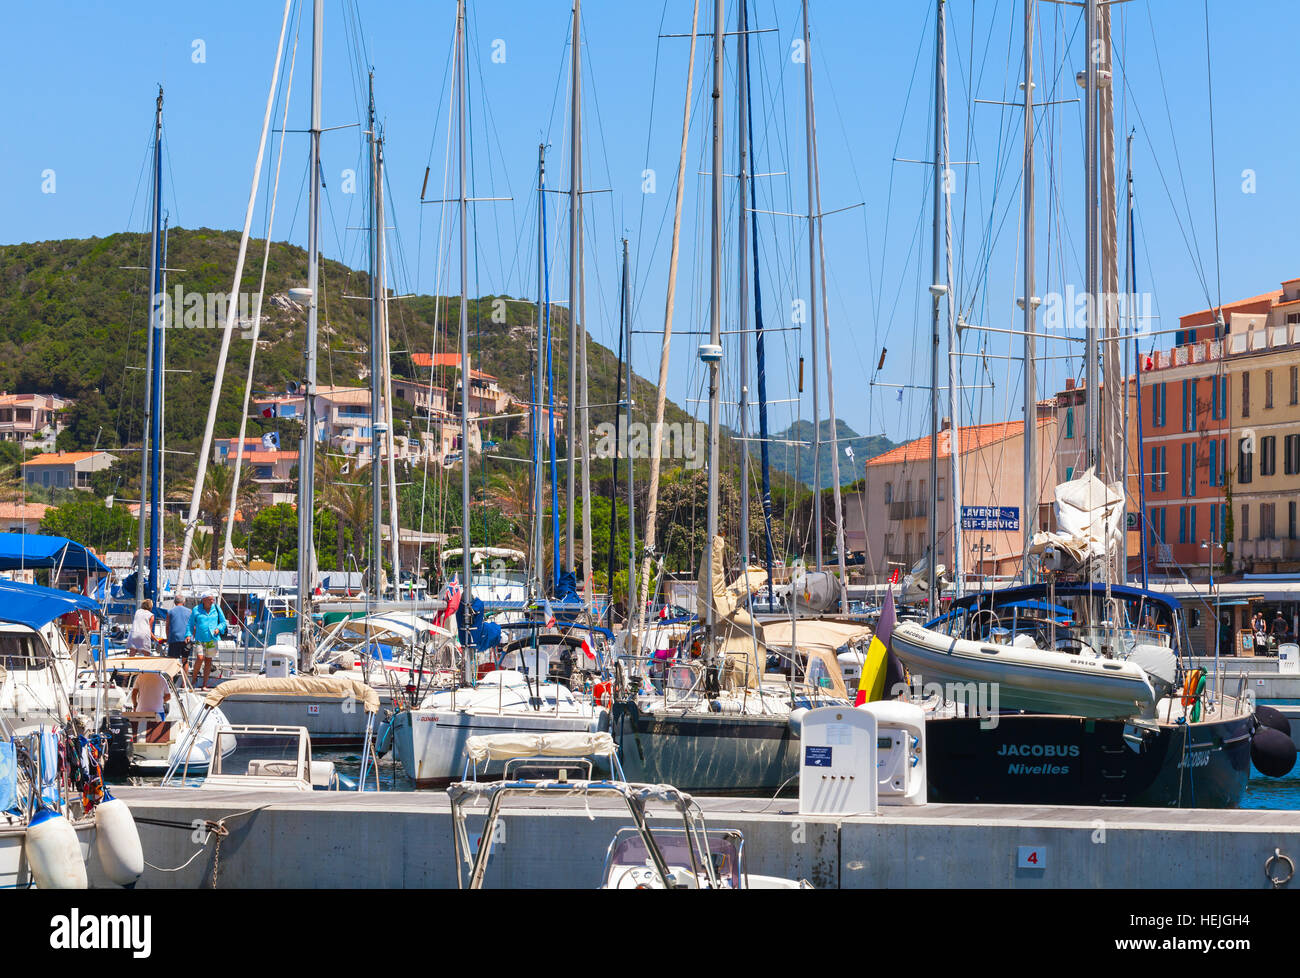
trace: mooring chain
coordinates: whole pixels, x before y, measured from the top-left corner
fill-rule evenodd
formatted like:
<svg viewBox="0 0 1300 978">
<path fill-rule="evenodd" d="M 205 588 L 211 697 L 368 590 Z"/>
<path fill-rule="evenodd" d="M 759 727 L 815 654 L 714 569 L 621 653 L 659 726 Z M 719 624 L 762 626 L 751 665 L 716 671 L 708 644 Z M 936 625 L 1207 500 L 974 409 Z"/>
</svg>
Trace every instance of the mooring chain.
<svg viewBox="0 0 1300 978">
<path fill-rule="evenodd" d="M 171 873 L 178 872 L 189 866 L 206 848 L 207 842 L 215 836 L 216 841 L 213 853 L 211 888 L 216 888 L 220 869 L 221 841 L 231 833 L 225 823 L 229 820 L 258 812 L 267 806 L 260 807 L 229 815 L 217 820 L 209 819 L 202 820 L 202 828 L 205 834 L 200 847 L 182 864 L 173 868 L 168 868 L 156 866 L 146 860 L 145 865 L 158 872 Z M 174 828 L 192 831 L 199 827 L 197 822 L 187 823 L 171 820 L 142 817 L 135 819 L 136 823 L 167 828 Z"/>
</svg>

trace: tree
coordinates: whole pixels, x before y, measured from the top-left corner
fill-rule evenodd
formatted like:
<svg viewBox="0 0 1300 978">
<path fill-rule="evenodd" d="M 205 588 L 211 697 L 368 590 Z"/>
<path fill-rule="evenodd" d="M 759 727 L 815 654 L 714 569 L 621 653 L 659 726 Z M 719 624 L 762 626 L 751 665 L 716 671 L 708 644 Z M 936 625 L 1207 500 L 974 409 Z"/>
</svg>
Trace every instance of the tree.
<svg viewBox="0 0 1300 978">
<path fill-rule="evenodd" d="M 296 508 L 291 503 L 279 503 L 260 510 L 251 521 L 248 539 L 248 554 L 250 560 L 259 559 L 273 563 L 279 569 L 294 569 L 297 563 L 298 533 Z"/>
<path fill-rule="evenodd" d="M 92 388 L 77 400 L 67 412 L 67 426 L 56 436 L 56 448 L 66 451 L 87 450 L 109 446 L 116 443 L 115 419 L 107 400 L 99 390 Z"/>
<path fill-rule="evenodd" d="M 202 521 L 212 528 L 209 568 L 218 569 L 224 543 L 225 522 L 230 512 L 231 491 L 234 480 L 234 463 L 221 465 L 210 465 L 207 470 L 199 505 L 199 516 Z M 241 467 L 240 484 L 235 499 L 236 509 L 246 512 L 256 504 L 258 489 L 252 478 L 252 469 L 246 465 Z M 193 480 L 187 485 L 182 485 L 175 495 L 181 498 L 193 497 Z"/>
<path fill-rule="evenodd" d="M 317 455 L 317 483 L 320 488 L 319 501 L 334 517 L 335 539 L 335 568 L 344 571 L 348 553 L 358 554 L 364 559 L 366 531 L 371 519 L 372 492 L 370 488 L 371 470 L 369 466 L 354 468 L 346 475 L 343 471 L 343 460 L 332 454 L 322 453 Z"/>
<path fill-rule="evenodd" d="M 137 522 L 124 507 L 107 507 L 104 502 L 86 493 L 79 493 L 78 497 L 60 506 L 49 509 L 41 520 L 40 533 L 65 537 L 101 551 L 133 549 L 136 542 Z"/>
</svg>

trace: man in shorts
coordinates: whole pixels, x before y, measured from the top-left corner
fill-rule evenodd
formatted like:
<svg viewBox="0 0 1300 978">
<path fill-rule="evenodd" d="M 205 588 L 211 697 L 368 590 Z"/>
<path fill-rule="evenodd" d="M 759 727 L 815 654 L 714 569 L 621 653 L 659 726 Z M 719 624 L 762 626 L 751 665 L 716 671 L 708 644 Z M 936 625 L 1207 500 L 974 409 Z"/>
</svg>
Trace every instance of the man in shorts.
<svg viewBox="0 0 1300 978">
<path fill-rule="evenodd" d="M 192 610 L 187 607 L 184 594 L 178 591 L 174 604 L 167 614 L 167 641 L 168 655 L 179 660 L 184 668 L 188 666 L 189 652 L 188 637 Z"/>
<path fill-rule="evenodd" d="M 191 614 L 188 635 L 196 640 L 199 647 L 196 651 L 191 683 L 197 688 L 206 688 L 212 668 L 218 637 L 226 634 L 228 630 L 227 622 L 220 608 L 216 603 L 216 594 L 208 593 L 203 596 L 200 606 L 194 609 Z M 203 687 L 199 687 L 198 677 L 201 666 L 203 670 Z"/>
</svg>

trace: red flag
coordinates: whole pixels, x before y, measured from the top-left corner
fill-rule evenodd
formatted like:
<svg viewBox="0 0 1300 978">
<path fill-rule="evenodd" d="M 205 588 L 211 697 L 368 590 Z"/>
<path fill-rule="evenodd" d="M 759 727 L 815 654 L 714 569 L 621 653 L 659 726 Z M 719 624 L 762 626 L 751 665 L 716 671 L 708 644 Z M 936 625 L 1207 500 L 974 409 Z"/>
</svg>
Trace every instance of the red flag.
<svg viewBox="0 0 1300 978">
<path fill-rule="evenodd" d="M 546 621 L 545 627 L 555 627 L 557 621 L 551 605 L 548 599 L 544 599 L 544 614 Z"/>
<path fill-rule="evenodd" d="M 266 418 L 272 418 L 274 414 L 273 408 L 267 407 L 262 410 L 262 416 Z"/>
<path fill-rule="evenodd" d="M 588 638 L 584 636 L 581 643 L 581 650 L 588 659 L 595 661 L 596 659 L 596 655 L 588 640 Z"/>
<path fill-rule="evenodd" d="M 889 581 L 890 584 L 897 584 L 899 580 L 900 572 L 899 568 L 895 567 L 890 576 Z"/>
</svg>

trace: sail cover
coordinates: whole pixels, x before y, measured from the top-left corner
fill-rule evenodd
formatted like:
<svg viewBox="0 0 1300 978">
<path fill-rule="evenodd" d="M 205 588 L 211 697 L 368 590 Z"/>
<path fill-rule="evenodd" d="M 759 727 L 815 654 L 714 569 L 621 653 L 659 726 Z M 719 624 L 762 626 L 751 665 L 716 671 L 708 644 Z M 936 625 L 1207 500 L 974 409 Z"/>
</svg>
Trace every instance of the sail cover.
<svg viewBox="0 0 1300 978">
<path fill-rule="evenodd" d="M 1089 468 L 1079 478 L 1057 485 L 1055 492 L 1056 532 L 1037 532 L 1031 540 L 1030 555 L 1041 555 L 1050 548 L 1055 548 L 1072 558 L 1080 565 L 1104 566 L 1109 556 L 1120 552 L 1124 501 L 1119 485 L 1106 485 L 1095 474 L 1095 469 Z"/>
<path fill-rule="evenodd" d="M 744 606 L 747 594 L 765 585 L 767 576 L 761 568 L 750 567 L 730 585 L 725 582 L 725 539 L 720 534 L 713 539 L 711 550 L 702 559 L 697 586 L 697 605 L 700 619 L 705 620 L 711 600 L 714 612 L 715 635 L 719 641 L 719 651 L 725 658 L 724 680 L 733 687 L 740 686 L 759 687 L 766 664 L 767 650 L 764 627 L 757 622 Z M 710 563 L 712 567 L 712 595 L 708 593 Z"/>
</svg>

